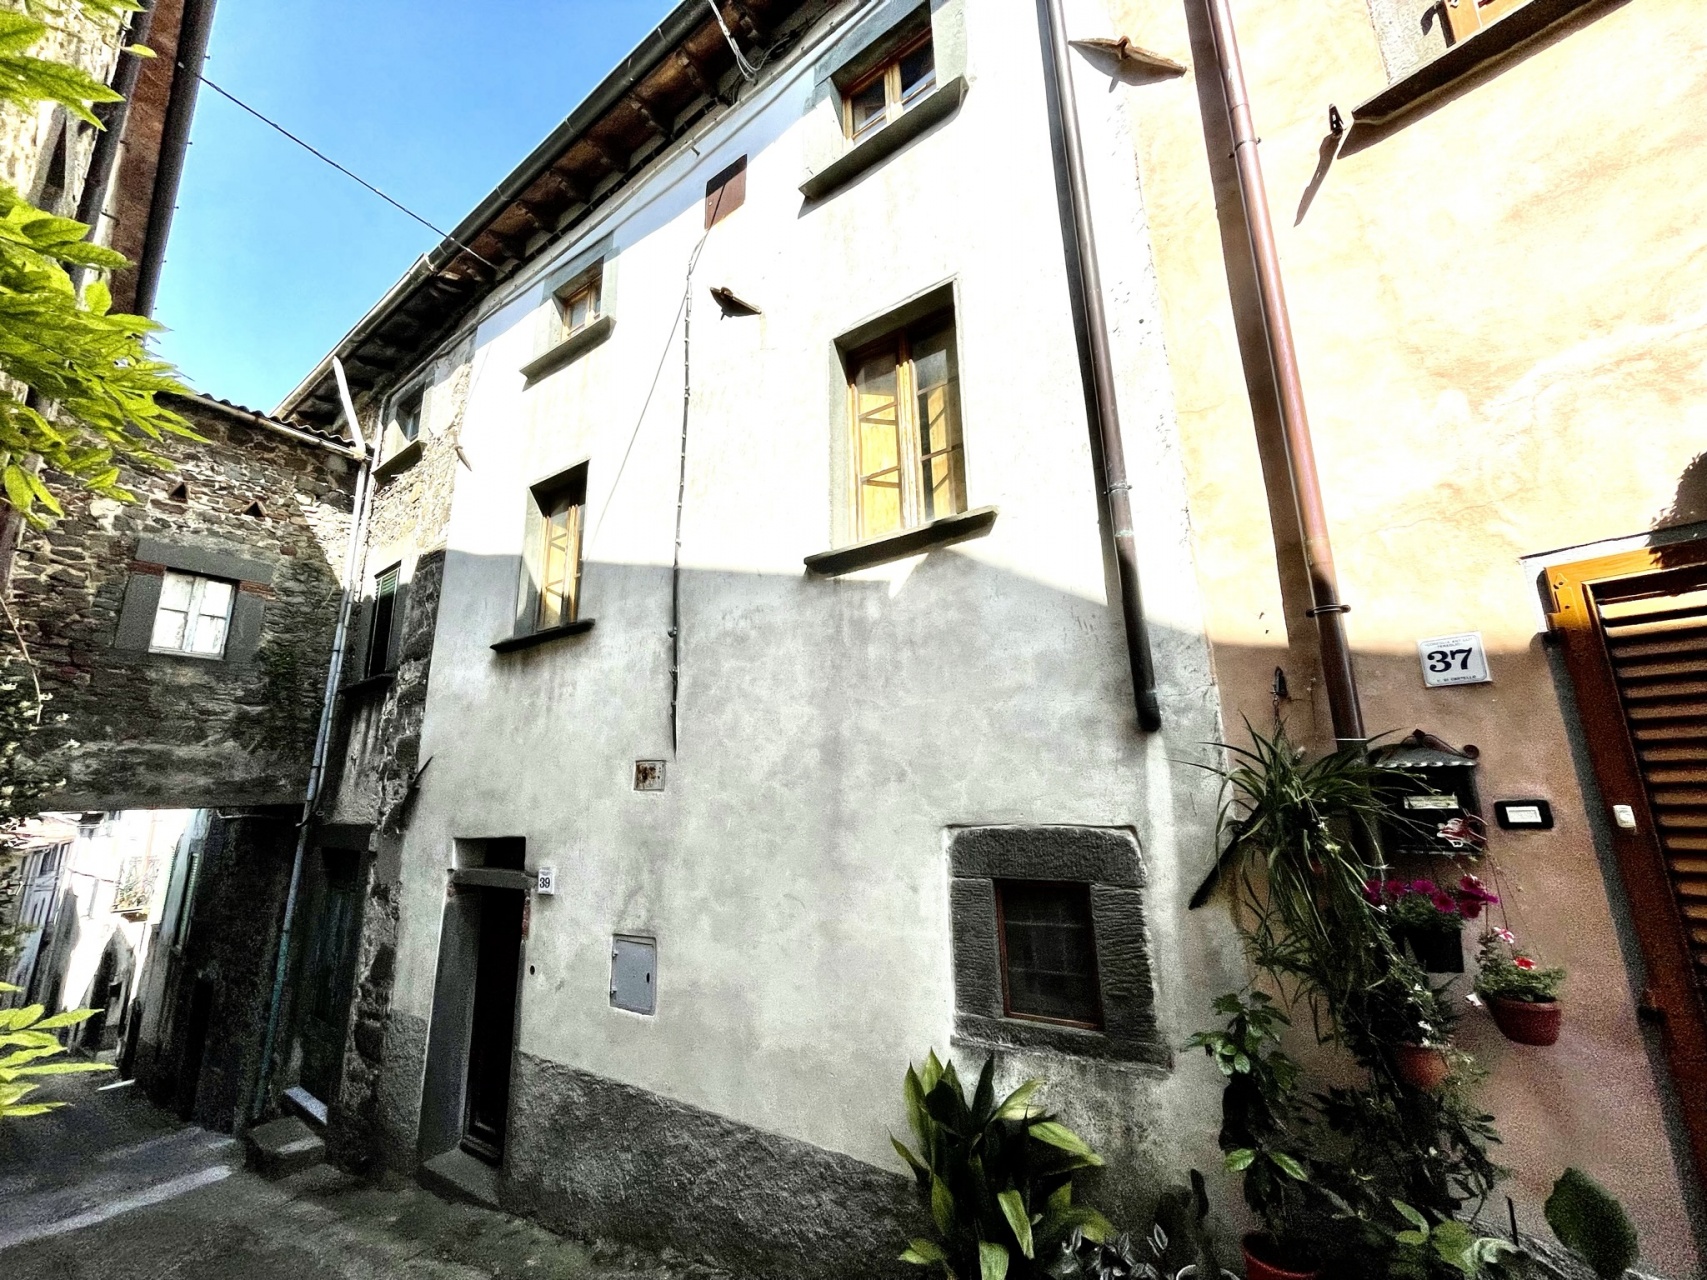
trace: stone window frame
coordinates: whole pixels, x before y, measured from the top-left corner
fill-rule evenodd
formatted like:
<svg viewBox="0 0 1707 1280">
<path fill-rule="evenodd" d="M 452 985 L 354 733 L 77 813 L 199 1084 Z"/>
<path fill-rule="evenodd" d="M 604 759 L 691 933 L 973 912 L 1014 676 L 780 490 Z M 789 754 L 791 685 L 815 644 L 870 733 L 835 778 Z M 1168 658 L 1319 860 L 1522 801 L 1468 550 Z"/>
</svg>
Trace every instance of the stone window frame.
<svg viewBox="0 0 1707 1280">
<path fill-rule="evenodd" d="M 165 662 L 185 661 L 240 666 L 250 664 L 260 643 L 265 616 L 265 601 L 273 595 L 274 566 L 213 547 L 144 537 L 138 539 L 115 634 L 114 649 Z M 152 650 L 152 634 L 166 571 L 227 580 L 237 584 L 222 657 Z"/>
<path fill-rule="evenodd" d="M 1137 835 L 1131 828 L 1079 825 L 1004 825 L 951 827 L 946 838 L 950 875 L 950 905 L 955 1001 L 954 1044 L 997 1050 L 1038 1050 L 1159 1067 L 1171 1065 L 1171 1052 L 1158 1027 L 1144 903 L 1146 879 Z M 996 881 L 1047 881 L 1085 884 L 1091 900 L 1102 1017 L 1100 1029 L 1009 1016 L 1005 1013 L 1004 984 L 995 890 Z"/>
</svg>

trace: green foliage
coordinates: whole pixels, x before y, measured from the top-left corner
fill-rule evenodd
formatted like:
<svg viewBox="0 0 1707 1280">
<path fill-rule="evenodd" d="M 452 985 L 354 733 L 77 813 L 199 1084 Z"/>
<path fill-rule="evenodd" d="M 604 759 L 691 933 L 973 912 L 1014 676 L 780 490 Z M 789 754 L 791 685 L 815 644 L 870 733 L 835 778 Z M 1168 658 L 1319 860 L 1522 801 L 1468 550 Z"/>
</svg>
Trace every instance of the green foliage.
<svg viewBox="0 0 1707 1280">
<path fill-rule="evenodd" d="M 25 818 L 33 817 L 43 809 L 46 797 L 63 785 L 64 778 L 48 768 L 39 751 L 25 750 L 33 736 L 40 732 L 49 696 L 34 683 L 27 660 L 14 649 L 10 651 L 0 638 L 0 838 Z"/>
<path fill-rule="evenodd" d="M 1478 970 L 1473 989 L 1484 998 L 1498 997 L 1530 1003 L 1556 1000 L 1565 977 L 1565 970 L 1559 967 L 1543 968 L 1496 931 L 1490 933 L 1483 939 L 1478 956 Z"/>
<path fill-rule="evenodd" d="M 1072 1173 L 1103 1163 L 1082 1139 L 1031 1101 L 1042 1084 L 1030 1080 L 998 1102 L 993 1091 L 994 1058 L 987 1060 L 969 1102 L 952 1062 L 945 1067 L 932 1051 L 922 1069 L 909 1068 L 904 1079 L 904 1095 L 915 1148 L 892 1139 L 894 1147 L 912 1169 L 935 1226 L 938 1238 L 913 1240 L 900 1260 L 917 1265 L 939 1267 L 952 1280 L 999 1280 L 1043 1275 L 1042 1262 L 1056 1258 L 1075 1236 L 1100 1242 L 1114 1233 L 1106 1220 L 1096 1210 L 1073 1204 Z"/>
<path fill-rule="evenodd" d="M 1603 1280 L 1615 1280 L 1635 1264 L 1639 1256 L 1639 1242 L 1634 1226 L 1617 1199 L 1581 1170 L 1569 1167 L 1557 1182 L 1544 1207 L 1547 1222 L 1561 1242 L 1586 1263 Z"/>
<path fill-rule="evenodd" d="M 1231 834 L 1224 859 L 1240 885 L 1247 953 L 1277 991 L 1310 1009 L 1317 1040 L 1340 1045 L 1367 1076 L 1362 1087 L 1328 1089 L 1304 1100 L 1297 1095 L 1297 1069 L 1277 1048 L 1284 1020 L 1265 998 L 1222 997 L 1215 1010 L 1229 1019 L 1225 1031 L 1204 1032 L 1189 1043 L 1208 1052 L 1225 1075 L 1222 1144 L 1230 1169 L 1244 1174 L 1246 1202 L 1263 1220 L 1280 1251 L 1300 1255 L 1308 1242 L 1348 1274 L 1379 1275 L 1402 1256 L 1429 1276 L 1449 1277 L 1455 1269 L 1434 1247 L 1407 1255 L 1399 1235 L 1415 1227 L 1394 1207 L 1396 1197 L 1454 1242 L 1457 1230 L 1448 1226 L 1466 1204 L 1486 1197 L 1503 1174 L 1486 1153 L 1498 1135 L 1467 1095 L 1467 1056 L 1453 1055 L 1458 1076 L 1435 1094 L 1405 1084 L 1395 1064 L 1401 1045 L 1445 1045 L 1451 1030 L 1450 1006 L 1395 939 L 1391 914 L 1369 896 L 1368 885 L 1386 883 L 1379 838 L 1384 808 L 1378 794 L 1393 773 L 1375 768 L 1363 747 L 1346 748 L 1312 761 L 1281 730 L 1269 738 L 1253 731 L 1251 748 L 1228 747 L 1222 831 Z"/>
<path fill-rule="evenodd" d="M 1215 1002 L 1215 1012 L 1227 1018 L 1226 1029 L 1198 1032 L 1186 1047 L 1204 1049 L 1227 1079 L 1219 1140 L 1228 1170 L 1242 1174 L 1244 1197 L 1249 1208 L 1258 1216 L 1284 1261 L 1308 1263 L 1314 1254 L 1308 1235 L 1312 1177 L 1308 1113 L 1297 1095 L 1299 1068 L 1280 1048 L 1280 1031 L 1289 1021 L 1266 994 L 1256 992 L 1224 995 Z"/>
<path fill-rule="evenodd" d="M 1433 1225 L 1422 1213 L 1402 1201 L 1392 1200 L 1391 1205 L 1407 1225 L 1395 1233 L 1396 1252 L 1389 1265 L 1389 1276 L 1394 1280 L 1425 1280 L 1438 1273 L 1438 1264 L 1443 1263 L 1465 1277 L 1480 1277 L 1503 1260 L 1518 1255 L 1515 1245 L 1498 1237 L 1476 1236 L 1466 1224 L 1453 1218 Z"/>
<path fill-rule="evenodd" d="M 170 464 L 151 447 L 167 436 L 196 438 L 183 419 L 157 402 L 160 393 L 185 391 L 167 364 L 150 356 L 143 340 L 158 327 L 144 318 L 112 312 L 110 291 L 98 278 L 79 290 L 68 269 L 114 272 L 129 265 L 119 254 L 88 242 L 86 225 L 37 210 L 13 188 L 0 184 L 0 373 L 8 381 L 0 395 L 0 500 L 38 527 L 63 510 L 37 471 L 44 466 L 92 493 L 124 500 L 131 496 L 119 485 L 121 461 L 164 467 Z M 113 21 L 137 7 L 126 0 L 81 0 L 76 6 L 56 0 L 27 0 L 25 13 L 0 11 L 0 101 L 29 111 L 46 101 L 99 128 L 92 106 L 118 98 L 113 91 L 78 68 L 26 53 L 49 32 L 46 18 L 68 20 L 77 12 L 94 21 Z"/>
<path fill-rule="evenodd" d="M 0 1010 L 0 1119 L 20 1118 L 42 1114 L 66 1104 L 57 1102 L 31 1102 L 23 1101 L 40 1086 L 28 1082 L 35 1077 L 113 1070 L 109 1064 L 82 1062 L 49 1063 L 43 1060 L 66 1052 L 54 1032 L 83 1022 L 97 1011 L 85 1008 L 46 1017 L 40 1004 Z M 19 988 L 0 982 L 0 993 L 15 994 Z"/>
</svg>

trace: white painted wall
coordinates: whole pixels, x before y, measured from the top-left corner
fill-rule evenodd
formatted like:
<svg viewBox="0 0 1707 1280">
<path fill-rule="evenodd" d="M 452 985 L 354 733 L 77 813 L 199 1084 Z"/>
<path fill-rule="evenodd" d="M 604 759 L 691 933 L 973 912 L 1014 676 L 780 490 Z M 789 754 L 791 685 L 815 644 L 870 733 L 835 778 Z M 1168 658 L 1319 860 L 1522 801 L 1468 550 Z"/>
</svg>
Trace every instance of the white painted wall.
<svg viewBox="0 0 1707 1280">
<path fill-rule="evenodd" d="M 1163 1033 L 1177 1045 L 1207 1019 L 1209 997 L 1240 980 L 1223 914 L 1186 917 L 1184 903 L 1211 859 L 1214 785 L 1183 762 L 1220 735 L 1192 565 L 1152 270 L 1121 94 L 1083 63 L 1080 88 L 1166 731 L 1150 738 L 1136 731 L 1120 616 L 1101 535 L 1056 201 L 1032 0 L 979 0 L 966 8 L 970 93 L 957 115 L 838 194 L 803 210 L 813 59 L 831 36 L 823 31 L 744 103 L 563 245 L 555 263 L 609 234 L 619 286 L 611 340 L 529 388 L 517 370 L 535 354 L 542 268 L 518 280 L 478 332 L 421 756 L 433 760 L 407 831 L 395 1009 L 429 1019 L 445 876 L 456 838 L 524 835 L 530 865 L 556 864 L 558 895 L 534 902 L 519 1036 L 520 1048 L 891 1168 L 905 1064 L 949 1045 L 953 1014 L 944 828 L 988 822 L 1129 824 L 1139 832 L 1149 879 L 1150 935 Z M 957 288 L 968 500 L 1001 511 L 989 537 L 837 581 L 807 577 L 801 559 L 831 545 L 833 339 L 853 326 L 947 280 Z M 1070 1081 L 1100 1113 L 1082 1121 L 1098 1139 L 1174 1166 L 1212 1167 L 1220 1081 L 1195 1058 L 1165 1074 L 1049 1059 L 1003 1066 Z M 590 634 L 502 657 L 488 647 L 512 631 L 527 484 L 591 459 L 582 615 L 598 619 Z M 683 661 L 680 752 L 672 757 L 669 718 L 670 571 L 682 409 L 682 335 L 672 327 L 701 225 L 704 181 L 742 153 L 750 154 L 747 205 L 708 235 L 694 280 L 693 377 L 682 551 Z M 608 1007 L 609 939 L 617 931 L 658 936 L 659 1013 L 643 1019 Z M 722 320 L 705 291 L 722 284 L 763 309 L 759 318 Z M 670 759 L 666 792 L 631 791 L 636 758 Z M 1074 9 L 1075 35 L 1101 34 L 1093 4 Z"/>
</svg>

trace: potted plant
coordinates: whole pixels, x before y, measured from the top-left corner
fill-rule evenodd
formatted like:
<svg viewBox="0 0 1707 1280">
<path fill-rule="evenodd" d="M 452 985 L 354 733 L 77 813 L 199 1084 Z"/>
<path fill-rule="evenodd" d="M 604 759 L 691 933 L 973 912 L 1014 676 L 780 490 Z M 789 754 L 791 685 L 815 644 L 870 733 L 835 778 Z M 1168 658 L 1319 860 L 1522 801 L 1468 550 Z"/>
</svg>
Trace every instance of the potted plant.
<svg viewBox="0 0 1707 1280">
<path fill-rule="evenodd" d="M 1248 1280 L 1304 1280 L 1319 1275 L 1319 1256 L 1309 1224 L 1311 1174 L 1308 1135 L 1311 1118 L 1297 1096 L 1298 1065 L 1279 1049 L 1280 1029 L 1289 1021 L 1265 993 L 1227 994 L 1215 1001 L 1215 1011 L 1228 1019 L 1225 1030 L 1199 1032 L 1187 1045 L 1203 1049 L 1227 1079 L 1219 1140 L 1228 1170 L 1242 1174 L 1245 1201 L 1264 1226 L 1262 1231 L 1247 1235 L 1242 1242 Z"/>
<path fill-rule="evenodd" d="M 1369 1040 L 1386 1048 L 1396 1077 L 1412 1088 L 1428 1092 L 1438 1090 L 1452 1072 L 1447 1054 L 1456 1018 L 1445 999 L 1444 990 L 1433 987 L 1421 967 L 1402 956 L 1394 956 L 1388 979 L 1371 991 L 1360 1007 L 1362 1031 Z"/>
<path fill-rule="evenodd" d="M 1479 918 L 1484 908 L 1500 901 L 1476 876 L 1465 874 L 1451 888 L 1426 878 L 1409 881 L 1372 879 L 1365 884 L 1365 898 L 1385 914 L 1395 942 L 1406 946 L 1423 970 L 1436 973 L 1463 973 L 1464 961 L 1461 938 L 1464 922 Z"/>
<path fill-rule="evenodd" d="M 1538 1046 L 1553 1045 L 1558 1039 L 1563 1016 L 1558 997 L 1566 972 L 1560 967 L 1544 968 L 1517 947 L 1515 937 L 1507 928 L 1491 930 L 1483 939 L 1478 957 L 1478 971 L 1473 992 L 1486 1004 L 1502 1034 L 1516 1043 Z"/>
</svg>

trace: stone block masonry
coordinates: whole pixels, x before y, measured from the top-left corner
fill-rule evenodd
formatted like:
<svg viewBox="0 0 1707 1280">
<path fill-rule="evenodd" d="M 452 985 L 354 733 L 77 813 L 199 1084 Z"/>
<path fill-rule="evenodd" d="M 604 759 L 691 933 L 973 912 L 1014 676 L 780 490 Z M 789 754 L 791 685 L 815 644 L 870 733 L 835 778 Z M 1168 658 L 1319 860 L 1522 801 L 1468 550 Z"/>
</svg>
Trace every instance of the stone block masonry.
<svg viewBox="0 0 1707 1280">
<path fill-rule="evenodd" d="M 204 442 L 167 441 L 177 467 L 166 473 L 130 468 L 123 482 L 138 500 L 128 504 L 75 492 L 51 474 L 47 479 L 65 505 L 66 516 L 47 529 L 24 531 L 12 573 L 12 595 L 19 631 L 50 701 L 48 725 L 31 748 L 67 780 L 51 802 L 61 808 L 205 807 L 299 802 L 302 798 L 335 625 L 355 463 L 335 450 L 274 433 L 211 400 L 177 400 Z M 237 586 L 224 654 L 215 659 L 151 651 L 150 638 L 162 575 L 168 569 L 214 576 Z"/>
</svg>

